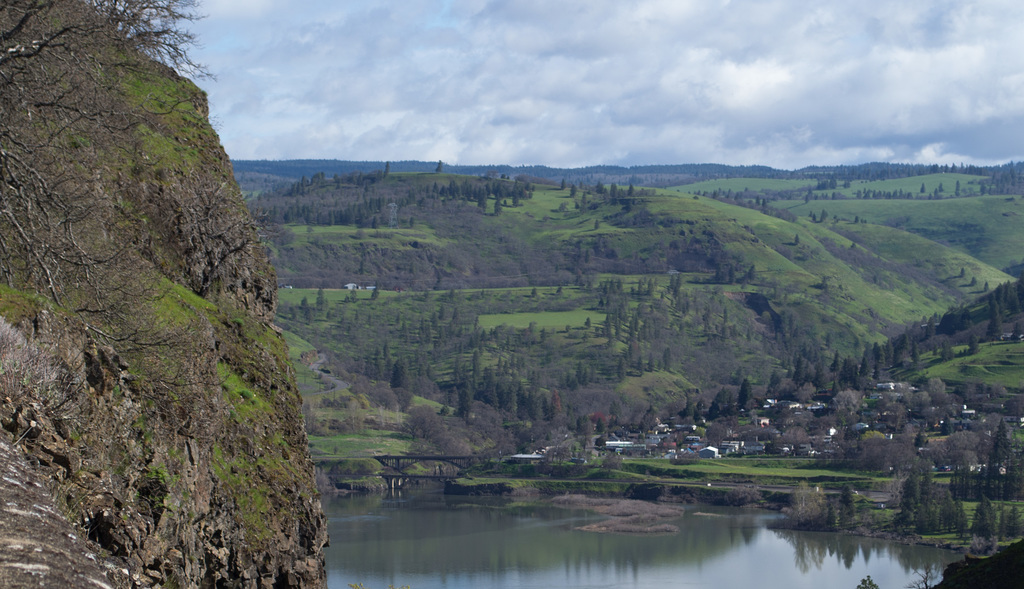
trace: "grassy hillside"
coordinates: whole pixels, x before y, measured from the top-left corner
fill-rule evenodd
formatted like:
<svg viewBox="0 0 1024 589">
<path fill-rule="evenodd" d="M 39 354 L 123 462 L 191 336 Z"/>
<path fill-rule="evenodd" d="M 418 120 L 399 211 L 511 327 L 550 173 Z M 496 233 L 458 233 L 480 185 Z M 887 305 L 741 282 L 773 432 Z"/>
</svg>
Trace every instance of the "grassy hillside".
<svg viewBox="0 0 1024 589">
<path fill-rule="evenodd" d="M 921 365 L 912 370 L 906 371 L 905 375 L 916 380 L 925 380 L 937 378 L 950 385 L 965 385 L 969 383 L 981 383 L 991 385 L 998 385 L 1006 389 L 1019 389 L 1024 383 L 1024 343 L 1016 342 L 989 342 L 979 344 L 977 352 L 969 353 L 967 345 L 955 346 L 953 350 L 956 357 L 947 361 L 943 360 L 938 352 L 922 355 Z"/>
<path fill-rule="evenodd" d="M 606 186 L 556 186 L 497 178 L 477 178 L 438 173 L 375 174 L 328 178 L 322 174 L 259 196 L 249 205 L 265 216 L 272 254 L 281 280 L 279 323 L 296 337 L 328 355 L 328 367 L 354 383 L 351 390 L 325 403 L 406 411 L 428 400 L 469 422 L 503 424 L 479 438 L 484 445 L 506 435 L 528 437 L 538 423 L 607 414 L 636 423 L 650 407 L 695 413 L 735 402 L 736 390 L 745 379 L 767 393 L 840 385 L 835 354 L 864 360 L 861 375 L 886 369 L 863 352 L 911 323 L 938 315 L 1011 277 L 963 252 L 893 227 L 862 222 L 820 221 L 758 204 L 664 189 Z M 743 188 L 773 190 L 794 186 L 777 180 L 758 180 Z M 381 429 L 392 418 L 366 413 Z M 335 434 L 348 430 L 344 419 L 334 416 Z"/>
<path fill-rule="evenodd" d="M 761 178 L 725 178 L 721 179 L 708 180 L 695 183 L 672 187 L 668 189 L 693 194 L 710 194 L 716 191 L 720 193 L 763 193 L 805 190 L 815 187 L 816 181 L 812 179 L 783 179 Z"/>
<path fill-rule="evenodd" d="M 1024 243 L 1024 236 L 1021 232 L 1020 215 L 1024 214 L 1024 200 L 1017 196 L 988 195 L 979 197 L 936 200 L 881 199 L 809 200 L 776 201 L 772 205 L 801 217 L 806 217 L 812 213 L 819 215 L 825 209 L 830 218 L 835 217 L 847 222 L 857 219 L 869 223 L 899 228 L 922 236 L 955 249 L 1016 276 L 1024 267 L 1024 258 L 1021 253 Z"/>
<path fill-rule="evenodd" d="M 1002 284 L 970 304 L 952 309 L 936 320 L 909 329 L 897 339 L 912 342 L 917 350 L 917 357 L 904 361 L 895 373 L 902 379 L 924 383 L 931 379 L 940 379 L 945 383 L 966 390 L 987 389 L 986 394 L 1003 404 L 1017 395 L 1006 391 L 1018 391 L 1024 384 L 1024 322 L 1021 302 L 1024 298 L 1024 283 L 1017 281 Z M 1015 414 L 1024 411 L 1024 407 L 1015 405 L 1010 413 Z"/>
</svg>

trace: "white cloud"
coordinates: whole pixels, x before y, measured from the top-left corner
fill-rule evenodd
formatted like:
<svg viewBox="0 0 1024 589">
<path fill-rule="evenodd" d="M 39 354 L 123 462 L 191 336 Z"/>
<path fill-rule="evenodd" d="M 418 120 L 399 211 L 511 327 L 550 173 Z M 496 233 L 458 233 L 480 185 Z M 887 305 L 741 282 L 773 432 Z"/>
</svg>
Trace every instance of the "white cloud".
<svg viewBox="0 0 1024 589">
<path fill-rule="evenodd" d="M 958 157 L 963 162 L 990 162 L 1019 156 L 1017 131 L 1024 130 L 1024 44 L 1010 23 L 1024 22 L 1024 9 L 1011 2 L 881 2 L 808 4 L 794 0 L 637 0 L 633 2 L 444 0 L 285 3 L 281 0 L 215 0 L 207 6 L 211 17 L 196 25 L 207 47 L 198 55 L 220 78 L 205 83 L 228 153 L 237 158 L 338 157 L 348 159 L 443 159 L 450 162 L 566 165 L 668 163 L 710 161 L 794 167 L 816 163 L 853 163 L 869 160 Z"/>
<path fill-rule="evenodd" d="M 262 17 L 273 4 L 273 0 L 205 0 L 202 4 L 203 11 L 212 19 L 253 19 Z"/>
</svg>

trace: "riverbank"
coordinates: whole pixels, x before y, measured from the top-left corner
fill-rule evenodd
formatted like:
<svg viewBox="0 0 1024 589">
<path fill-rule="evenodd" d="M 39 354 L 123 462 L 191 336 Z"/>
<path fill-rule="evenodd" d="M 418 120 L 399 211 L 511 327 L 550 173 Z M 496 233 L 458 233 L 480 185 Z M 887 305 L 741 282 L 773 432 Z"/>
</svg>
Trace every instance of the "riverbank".
<svg viewBox="0 0 1024 589">
<path fill-rule="evenodd" d="M 925 536 L 897 533 L 895 519 L 899 512 L 891 490 L 896 488 L 891 476 L 849 468 L 839 463 L 804 459 L 740 458 L 709 461 L 682 462 L 640 459 L 624 460 L 615 467 L 578 463 L 515 464 L 510 462 L 486 461 L 463 472 L 463 476 L 444 480 L 444 494 L 452 496 L 556 497 L 574 495 L 613 500 L 638 500 L 663 504 L 700 504 L 734 507 L 754 507 L 790 513 L 793 493 L 799 490 L 812 500 L 817 515 L 795 514 L 799 523 L 780 523 L 780 527 L 810 531 L 829 532 L 888 540 L 908 544 L 964 551 L 966 540 L 949 532 Z M 390 488 L 382 478 L 370 473 L 370 460 L 349 459 L 332 466 L 331 472 L 346 474 L 343 478 L 333 478 L 331 488 L 344 487 L 349 491 L 376 493 Z M 409 488 L 421 481 L 413 475 L 404 479 L 390 477 L 389 482 Z M 657 521 L 621 522 L 623 531 L 635 523 L 641 531 L 656 525 Z M 964 509 L 969 515 L 976 508 L 968 501 Z"/>
<path fill-rule="evenodd" d="M 605 481 L 561 479 L 504 479 L 469 478 L 446 482 L 445 495 L 468 496 L 547 497 L 552 504 L 561 507 L 586 508 L 610 517 L 609 521 L 588 526 L 583 530 L 605 533 L 665 534 L 674 532 L 671 525 L 663 525 L 662 519 L 676 517 L 683 511 L 672 504 L 705 505 L 724 507 L 747 507 L 781 512 L 790 506 L 790 495 L 797 487 L 783 488 L 777 485 L 766 488 L 751 484 L 699 483 L 633 483 L 609 480 Z M 888 523 L 887 512 L 878 508 L 871 499 L 858 494 L 862 512 L 880 527 L 860 524 L 850 528 L 811 528 L 793 525 L 781 517 L 771 528 L 832 533 L 883 540 L 913 546 L 923 546 L 964 553 L 968 550 L 966 544 L 914 535 L 899 534 L 881 527 Z M 836 495 L 839 491 L 820 488 L 820 493 Z"/>
<path fill-rule="evenodd" d="M 686 483 L 667 481 L 648 482 L 611 479 L 532 478 L 505 478 L 476 477 L 452 480 L 445 482 L 445 494 L 465 496 L 504 496 L 528 493 L 551 497 L 568 494 L 672 503 L 707 504 L 738 507 L 756 503 L 761 507 L 779 509 L 788 504 L 789 489 L 782 487 L 763 488 L 748 484 L 706 483 Z"/>
</svg>

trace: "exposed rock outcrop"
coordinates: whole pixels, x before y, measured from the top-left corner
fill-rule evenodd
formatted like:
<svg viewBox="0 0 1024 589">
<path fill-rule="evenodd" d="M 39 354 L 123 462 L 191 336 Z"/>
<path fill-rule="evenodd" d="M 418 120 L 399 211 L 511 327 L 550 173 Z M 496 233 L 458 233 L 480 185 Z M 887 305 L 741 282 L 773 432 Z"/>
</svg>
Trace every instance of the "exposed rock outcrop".
<svg viewBox="0 0 1024 589">
<path fill-rule="evenodd" d="M 79 537 L 79 532 L 60 514 L 38 477 L 17 451 L 0 439 L 0 495 L 4 498 L 0 511 L 0 587 L 62 587 L 68 589 L 113 589 L 116 585 L 107 578 L 107 573 L 96 554 L 95 547 Z M 127 570 L 115 569 L 110 574 L 118 577 L 122 584 L 127 584 Z"/>
<path fill-rule="evenodd" d="M 234 398 L 221 384 L 190 391 L 190 385 L 175 389 L 188 400 L 186 406 L 143 385 L 111 347 L 97 346 L 77 321 L 43 311 L 22 320 L 17 331 L 0 318 L 0 390 L 4 394 L 0 415 L 1 432 L 36 466 L 61 510 L 78 527 L 79 533 L 110 554 L 113 568 L 129 570 L 135 587 L 174 581 L 183 586 L 299 587 L 323 585 L 321 548 L 326 542 L 326 533 L 295 403 L 294 389 L 285 386 Z M 78 369 L 56 355 L 81 354 Z M 280 386 L 289 382 L 282 370 Z M 31 339 L 22 338 L 21 331 L 30 332 Z M 13 295 L 4 293 L 7 304 Z"/>
<path fill-rule="evenodd" d="M 77 538 L 90 541 L 113 586 L 246 587 L 317 587 L 325 585 L 322 552 L 327 536 L 285 344 L 271 324 L 276 304 L 276 278 L 232 177 L 227 158 L 207 120 L 205 95 L 190 82 L 134 50 L 117 28 L 80 0 L 10 1 L 0 11 L 0 284 L 0 439 L 28 463 Z M 123 579 L 109 571 L 128 570 Z"/>
</svg>

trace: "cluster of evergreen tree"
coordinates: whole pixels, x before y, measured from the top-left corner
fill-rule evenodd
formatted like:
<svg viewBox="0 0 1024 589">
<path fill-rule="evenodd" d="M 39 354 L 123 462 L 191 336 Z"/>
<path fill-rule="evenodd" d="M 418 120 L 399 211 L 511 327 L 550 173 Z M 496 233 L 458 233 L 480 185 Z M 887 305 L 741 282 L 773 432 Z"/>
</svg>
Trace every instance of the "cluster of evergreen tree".
<svg viewBox="0 0 1024 589">
<path fill-rule="evenodd" d="M 990 179 L 988 183 L 988 192 L 992 194 L 1020 194 L 1024 189 L 1024 162 L 1019 162 L 1015 163 L 1011 162 L 1002 166 L 997 167 L 990 172 Z"/>
<path fill-rule="evenodd" d="M 984 499 L 1014 501 L 1024 499 L 1024 463 L 1019 453 L 1013 449 L 1005 421 L 1002 421 L 993 436 L 991 449 L 984 465 L 958 465 L 950 481 L 950 491 L 957 499 L 976 500 Z"/>
<path fill-rule="evenodd" d="M 944 191 L 941 185 L 931 193 L 924 194 L 900 189 L 893 191 L 886 191 L 867 189 L 855 191 L 855 198 L 872 200 L 877 199 L 884 199 L 888 200 L 899 199 L 923 199 L 932 200 L 936 198 L 940 198 Z"/>
<path fill-rule="evenodd" d="M 730 390 L 715 398 L 715 403 L 701 405 L 698 391 L 684 391 L 682 401 L 696 418 L 738 415 L 740 409 L 752 407 L 752 378 L 736 369 L 739 356 L 769 358 L 779 355 L 778 341 L 756 337 L 741 303 L 705 291 L 682 289 L 682 276 L 674 275 L 667 288 L 651 277 L 627 285 L 620 279 L 607 279 L 591 288 L 573 292 L 573 301 L 554 292 L 513 295 L 484 292 L 411 293 L 386 306 L 350 297 L 329 305 L 322 297 L 296 305 L 281 304 L 278 315 L 286 327 L 309 341 L 336 348 L 342 357 L 340 368 L 439 400 L 461 416 L 468 416 L 474 403 L 482 403 L 511 420 L 549 420 L 560 414 L 571 421 L 599 412 L 609 412 L 618 384 L 628 377 L 659 371 L 680 375 L 696 383 L 735 382 L 740 393 Z M 484 329 L 476 322 L 480 314 L 587 308 L 603 314 L 605 320 L 562 329 L 500 326 Z M 569 402 L 555 403 L 552 391 L 560 391 Z M 434 396 L 423 383 L 437 383 L 439 396 Z M 801 349 L 818 350 L 819 345 L 805 340 Z M 767 373 L 753 375 L 753 379 L 767 380 Z M 690 349 L 688 342 L 700 342 L 700 346 Z"/>
<path fill-rule="evenodd" d="M 902 533 L 933 534 L 953 532 L 963 539 L 968 530 L 968 522 L 962 500 L 953 496 L 948 490 L 934 484 L 929 467 L 919 471 L 915 470 L 908 474 L 902 485 L 899 508 L 894 520 L 894 526 Z"/>
<path fill-rule="evenodd" d="M 973 536 L 984 539 L 996 538 L 1000 540 L 1015 539 L 1024 535 L 1024 528 L 1018 507 L 1014 505 L 1008 509 L 1003 505 L 997 506 L 985 496 L 979 502 L 974 513 L 970 531 Z"/>
<path fill-rule="evenodd" d="M 950 336 L 955 337 L 971 330 L 976 325 L 986 324 L 985 335 L 988 340 L 999 340 L 1007 331 L 1007 325 L 1012 325 L 1015 335 L 1020 336 L 1019 316 L 1024 308 L 1024 275 L 1016 281 L 998 285 L 978 301 L 969 306 L 965 305 L 953 309 L 942 315 L 934 329 L 923 332 L 919 337 L 923 342 L 937 335 Z"/>
<path fill-rule="evenodd" d="M 904 534 L 915 533 L 920 535 L 954 533 L 962 540 L 969 535 L 984 539 L 997 538 L 1001 540 L 1018 538 L 1024 535 L 1024 528 L 1019 510 L 1015 505 L 1008 509 L 1004 504 L 996 505 L 993 501 L 1012 500 L 1017 498 L 1005 494 L 1008 483 L 996 481 L 996 477 L 982 470 L 978 476 L 972 476 L 967 467 L 957 470 L 948 488 L 935 484 L 929 468 L 910 471 L 901 485 L 898 509 L 892 523 L 897 531 Z M 979 501 L 969 525 L 964 505 L 965 500 Z M 1008 457 L 1008 445 L 1002 450 L 994 448 L 992 453 L 1006 452 Z"/>
<path fill-rule="evenodd" d="M 363 228 L 376 228 L 390 223 L 389 205 L 393 203 L 401 209 L 430 209 L 430 203 L 452 199 L 474 203 L 486 210 L 489 203 L 500 203 L 496 206 L 519 206 L 520 202 L 532 197 L 533 187 L 531 183 L 498 179 L 470 178 L 412 185 L 382 181 L 390 175 L 388 171 L 367 174 L 356 172 L 330 178 L 321 172 L 271 192 L 262 194 L 250 205 L 254 212 L 266 224 L 349 225 Z"/>
</svg>

